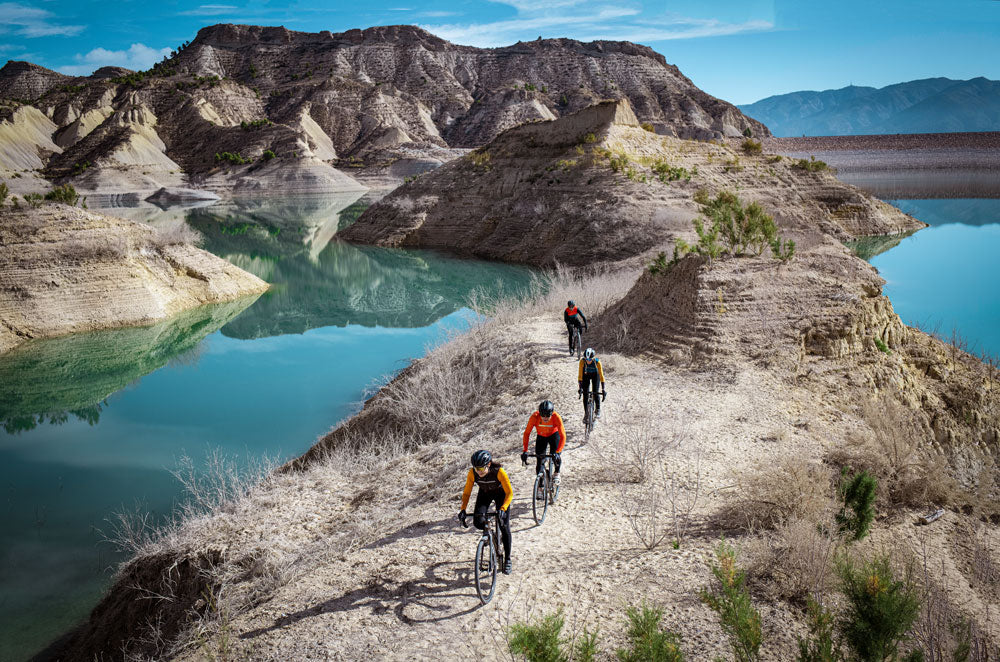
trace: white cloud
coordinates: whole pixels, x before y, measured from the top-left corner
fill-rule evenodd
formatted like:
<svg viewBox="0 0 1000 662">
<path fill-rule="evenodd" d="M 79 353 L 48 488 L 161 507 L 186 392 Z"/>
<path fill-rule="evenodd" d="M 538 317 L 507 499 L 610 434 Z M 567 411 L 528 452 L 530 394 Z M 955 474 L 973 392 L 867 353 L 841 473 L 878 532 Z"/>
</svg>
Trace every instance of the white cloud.
<svg viewBox="0 0 1000 662">
<path fill-rule="evenodd" d="M 214 16 L 224 14 L 232 11 L 238 9 L 238 7 L 233 5 L 226 5 L 210 4 L 208 5 L 201 5 L 195 9 L 179 12 L 179 15 L 198 16 Z"/>
<path fill-rule="evenodd" d="M 773 23 L 762 20 L 750 20 L 740 23 L 727 23 L 713 19 L 702 19 L 665 15 L 652 18 L 640 17 L 641 11 L 632 7 L 607 5 L 589 0 L 490 0 L 514 8 L 517 14 L 514 18 L 486 23 L 420 25 L 426 30 L 455 43 L 484 47 L 494 47 L 508 45 L 520 40 L 530 40 L 539 36 L 576 38 L 582 41 L 601 40 L 624 40 L 642 43 L 667 40 L 711 37 L 750 32 L 759 32 L 774 29 Z"/>
<path fill-rule="evenodd" d="M 5 2 L 0 4 L 0 33 L 14 32 L 18 35 L 31 38 L 36 37 L 60 35 L 66 36 L 79 34 L 86 26 L 74 25 L 61 25 L 51 22 L 55 15 L 49 11 L 16 3 Z"/>
<path fill-rule="evenodd" d="M 77 64 L 58 67 L 58 71 L 65 74 L 79 76 L 88 75 L 97 69 L 106 66 L 117 66 L 135 70 L 145 70 L 171 53 L 171 48 L 154 49 L 139 43 L 134 43 L 126 50 L 115 51 L 102 48 L 96 48 L 83 55 L 77 54 L 73 57 Z"/>
</svg>

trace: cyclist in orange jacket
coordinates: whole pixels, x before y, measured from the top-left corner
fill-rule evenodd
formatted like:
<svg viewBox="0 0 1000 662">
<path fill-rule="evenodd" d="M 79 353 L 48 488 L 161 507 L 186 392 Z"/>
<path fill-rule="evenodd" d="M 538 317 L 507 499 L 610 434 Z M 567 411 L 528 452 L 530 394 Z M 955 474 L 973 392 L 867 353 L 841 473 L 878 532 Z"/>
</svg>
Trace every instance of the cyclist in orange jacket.
<svg viewBox="0 0 1000 662">
<path fill-rule="evenodd" d="M 523 451 L 521 457 L 522 463 L 527 464 L 527 455 L 531 430 L 535 428 L 537 432 L 535 452 L 536 456 L 536 474 L 542 473 L 543 457 L 547 452 L 554 455 L 553 459 L 555 468 L 554 483 L 558 485 L 560 481 L 561 455 L 566 439 L 564 424 L 560 416 L 554 412 L 554 404 L 548 400 L 544 400 L 530 417 L 523 435 Z"/>
<path fill-rule="evenodd" d="M 473 485 L 479 486 L 474 512 L 473 523 L 476 528 L 483 530 L 486 525 L 486 514 L 491 503 L 496 503 L 498 515 L 505 560 L 503 570 L 504 574 L 512 574 L 511 550 L 512 540 L 509 517 L 509 510 L 512 500 L 512 489 L 508 475 L 499 462 L 494 462 L 491 453 L 486 450 L 477 450 L 471 457 L 472 466 L 469 470 L 462 498 L 462 504 L 458 519 L 462 526 L 466 526 L 467 508 Z"/>
</svg>

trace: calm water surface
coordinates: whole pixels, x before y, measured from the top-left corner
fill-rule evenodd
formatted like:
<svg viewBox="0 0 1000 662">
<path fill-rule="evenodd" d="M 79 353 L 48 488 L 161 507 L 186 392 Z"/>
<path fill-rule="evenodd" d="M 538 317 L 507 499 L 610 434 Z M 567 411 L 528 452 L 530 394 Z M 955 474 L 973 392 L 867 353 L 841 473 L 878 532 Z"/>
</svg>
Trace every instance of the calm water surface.
<svg viewBox="0 0 1000 662">
<path fill-rule="evenodd" d="M 361 213 L 368 201 L 342 197 L 252 201 L 166 211 L 148 207 L 115 210 L 153 225 L 188 223 L 204 235 L 204 247 L 275 285 L 260 298 L 198 309 L 152 327 L 106 331 L 31 343 L 0 359 L 0 483 L 4 498 L 0 512 L 0 660 L 25 659 L 86 616 L 109 581 L 109 569 L 119 560 L 110 545 L 101 542 L 111 514 L 136 505 L 163 516 L 179 496 L 179 485 L 169 472 L 184 455 L 199 461 L 212 449 L 243 458 L 297 456 L 335 422 L 355 411 L 372 381 L 399 370 L 450 329 L 466 324 L 472 312 L 463 307 L 472 289 L 518 291 L 527 287 L 531 273 L 525 268 L 456 259 L 427 252 L 349 246 L 335 240 L 336 231 Z"/>
<path fill-rule="evenodd" d="M 908 236 L 861 242 L 859 254 L 869 260 L 887 281 L 884 291 L 904 322 L 950 337 L 953 330 L 967 340 L 973 353 L 987 352 L 1000 355 L 1000 240 L 1000 173 L 964 172 L 959 171 L 931 186 L 927 182 L 928 173 L 916 172 L 884 173 L 879 177 L 869 173 L 857 181 L 841 177 L 878 195 L 900 209 L 931 226 Z M 927 194 L 918 197 L 923 184 Z M 914 197 L 895 197 L 902 192 Z"/>
</svg>

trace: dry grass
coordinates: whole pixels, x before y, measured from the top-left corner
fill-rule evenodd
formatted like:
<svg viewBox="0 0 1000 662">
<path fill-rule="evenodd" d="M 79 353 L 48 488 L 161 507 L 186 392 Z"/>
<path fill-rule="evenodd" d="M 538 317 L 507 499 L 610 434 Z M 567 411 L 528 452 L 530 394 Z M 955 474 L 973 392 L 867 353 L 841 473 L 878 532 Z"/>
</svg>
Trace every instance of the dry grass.
<svg viewBox="0 0 1000 662">
<path fill-rule="evenodd" d="M 816 522 L 821 521 L 833 508 L 833 484 L 830 470 L 802 455 L 784 456 L 773 462 L 758 465 L 752 470 L 736 473 L 736 496 L 723 510 L 723 520 L 749 531 L 774 528 L 785 522 L 800 519 Z"/>
<path fill-rule="evenodd" d="M 185 244 L 196 246 L 200 244 L 203 238 L 200 233 L 189 225 L 183 220 L 175 220 L 156 228 L 155 234 L 151 238 L 149 243 L 156 248 L 162 248 L 168 246 Z"/>
<path fill-rule="evenodd" d="M 795 518 L 781 523 L 771 532 L 751 544 L 748 552 L 752 560 L 748 567 L 748 575 L 753 583 L 755 590 L 773 599 L 782 599 L 804 606 L 809 596 L 821 604 L 836 584 L 836 578 L 833 569 L 835 555 L 842 543 L 839 538 L 823 532 L 836 530 L 831 520 L 823 527 L 814 520 Z"/>
</svg>

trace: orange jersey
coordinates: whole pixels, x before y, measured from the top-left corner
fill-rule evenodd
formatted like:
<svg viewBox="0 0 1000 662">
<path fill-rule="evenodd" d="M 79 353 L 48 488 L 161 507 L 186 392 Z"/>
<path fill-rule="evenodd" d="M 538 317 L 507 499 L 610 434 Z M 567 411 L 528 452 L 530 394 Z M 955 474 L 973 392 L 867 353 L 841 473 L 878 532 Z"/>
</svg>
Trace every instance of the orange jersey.
<svg viewBox="0 0 1000 662">
<path fill-rule="evenodd" d="M 463 491 L 461 510 L 466 510 L 474 483 L 479 483 L 481 491 L 493 492 L 498 487 L 505 493 L 505 499 L 500 510 L 507 510 L 512 502 L 512 488 L 506 471 L 502 467 L 492 466 L 482 478 L 476 474 L 474 469 L 470 468 L 468 472 L 466 484 Z"/>
<path fill-rule="evenodd" d="M 523 436 L 523 451 L 527 453 L 528 449 L 530 435 L 532 428 L 536 428 L 538 436 L 550 436 L 558 432 L 560 438 L 557 452 L 562 452 L 566 439 L 566 435 L 563 422 L 559 414 L 553 413 L 548 421 L 543 421 L 540 414 L 537 410 L 531 416 L 525 429 Z"/>
</svg>

